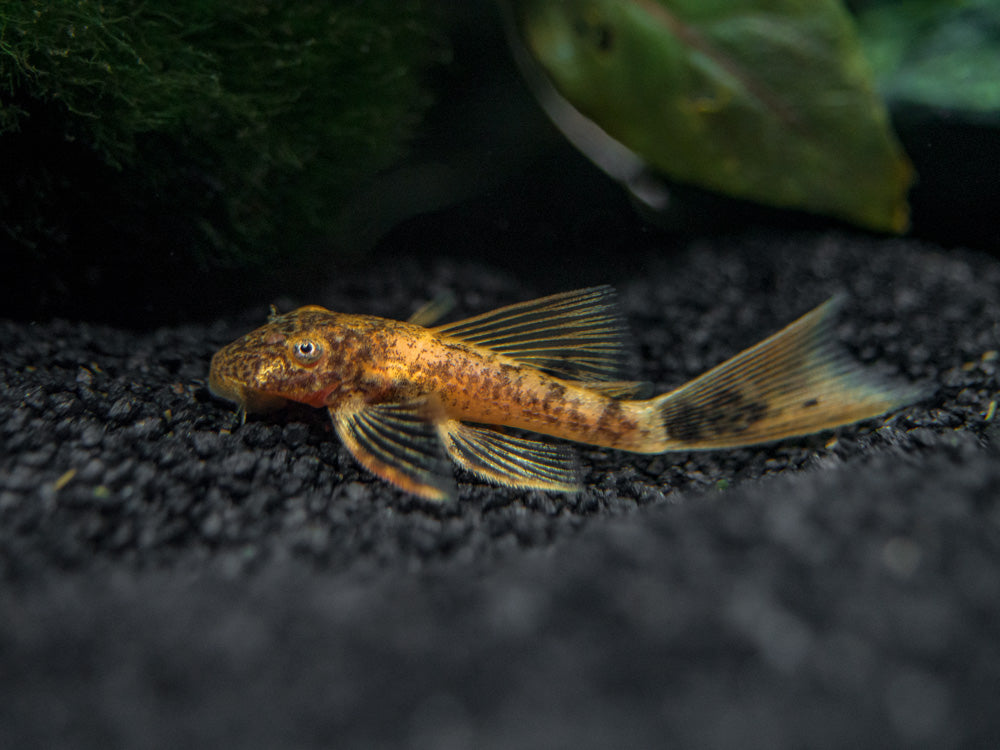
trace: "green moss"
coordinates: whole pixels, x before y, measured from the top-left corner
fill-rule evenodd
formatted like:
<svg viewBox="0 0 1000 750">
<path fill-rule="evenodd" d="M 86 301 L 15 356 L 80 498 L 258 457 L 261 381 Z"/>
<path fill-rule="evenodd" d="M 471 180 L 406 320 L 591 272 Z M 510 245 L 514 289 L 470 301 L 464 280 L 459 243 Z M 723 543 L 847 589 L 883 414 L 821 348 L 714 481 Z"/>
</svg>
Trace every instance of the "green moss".
<svg viewBox="0 0 1000 750">
<path fill-rule="evenodd" d="M 61 244 L 80 252 L 100 252 L 96 244 L 120 230 L 133 233 L 134 252 L 186 252 L 207 263 L 262 263 L 336 236 L 337 208 L 369 177 L 398 156 L 429 98 L 419 80 L 426 67 L 444 56 L 427 0 L 308 1 L 174 0 L 21 0 L 0 4 L 0 145 L 14 167 L 0 177 L 0 222 L 16 246 L 42 255 Z M 173 234 L 142 245 L 151 230 Z M 65 203 L 67 196 L 82 197 L 87 210 Z"/>
</svg>

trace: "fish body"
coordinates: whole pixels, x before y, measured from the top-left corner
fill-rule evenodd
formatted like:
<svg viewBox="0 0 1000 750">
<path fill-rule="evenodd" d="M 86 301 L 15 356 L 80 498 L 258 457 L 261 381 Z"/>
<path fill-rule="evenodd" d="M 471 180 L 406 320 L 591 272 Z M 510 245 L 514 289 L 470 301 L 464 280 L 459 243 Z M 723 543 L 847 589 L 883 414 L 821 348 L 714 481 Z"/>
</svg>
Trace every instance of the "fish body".
<svg viewBox="0 0 1000 750">
<path fill-rule="evenodd" d="M 829 326 L 838 303 L 833 299 L 769 338 L 674 391 L 646 399 L 631 398 L 643 384 L 621 379 L 626 331 L 611 287 L 594 287 L 517 304 L 451 324 L 434 327 L 370 316 L 336 313 L 314 305 L 270 318 L 269 323 L 216 352 L 211 362 L 209 385 L 214 394 L 236 403 L 245 412 L 266 412 L 291 400 L 328 409 L 338 436 L 362 466 L 405 490 L 429 499 L 442 499 L 454 493 L 448 459 L 484 479 L 509 486 L 571 492 L 579 487 L 575 462 L 567 446 L 533 440 L 495 428 L 513 428 L 571 441 L 639 453 L 734 447 L 801 435 L 875 416 L 915 399 L 916 389 L 884 383 L 835 347 Z"/>
</svg>

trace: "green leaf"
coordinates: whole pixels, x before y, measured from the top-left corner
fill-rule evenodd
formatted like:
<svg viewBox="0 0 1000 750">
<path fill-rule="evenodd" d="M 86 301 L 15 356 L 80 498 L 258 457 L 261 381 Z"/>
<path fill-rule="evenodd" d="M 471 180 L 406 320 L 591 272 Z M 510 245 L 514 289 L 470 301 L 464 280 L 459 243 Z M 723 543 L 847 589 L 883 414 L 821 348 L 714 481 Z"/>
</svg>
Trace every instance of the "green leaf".
<svg viewBox="0 0 1000 750">
<path fill-rule="evenodd" d="M 978 113 L 1000 113 L 1000 4 L 995 0 L 902 0 L 893 3 L 873 6 L 859 14 L 858 25 L 862 41 L 886 98 L 894 102 L 932 106 Z"/>
<path fill-rule="evenodd" d="M 545 77 L 534 82 L 553 89 L 564 105 L 546 107 L 563 131 L 611 174 L 624 160 L 608 153 L 623 147 L 669 178 L 758 202 L 830 215 L 876 230 L 901 232 L 909 225 L 906 195 L 914 173 L 891 129 L 884 105 L 875 90 L 849 14 L 838 0 L 509 0 L 512 30 L 529 68 Z M 581 137 L 580 115 L 610 137 L 613 147 L 591 133 Z"/>
</svg>

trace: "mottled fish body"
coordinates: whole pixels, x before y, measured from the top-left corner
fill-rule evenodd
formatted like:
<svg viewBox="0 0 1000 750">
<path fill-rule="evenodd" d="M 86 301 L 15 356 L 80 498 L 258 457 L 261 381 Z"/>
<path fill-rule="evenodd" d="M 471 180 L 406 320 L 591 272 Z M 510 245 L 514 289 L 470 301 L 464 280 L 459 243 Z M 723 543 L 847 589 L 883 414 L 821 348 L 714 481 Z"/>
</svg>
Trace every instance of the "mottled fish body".
<svg viewBox="0 0 1000 750">
<path fill-rule="evenodd" d="M 454 494 L 449 459 L 481 478 L 506 486 L 561 491 L 580 489 L 573 453 L 563 444 L 552 444 L 506 433 L 497 428 L 513 428 L 571 441 L 639 453 L 739 447 L 807 434 L 877 416 L 918 398 L 919 389 L 887 383 L 847 356 L 834 342 L 830 324 L 839 303 L 832 299 L 765 340 L 675 390 L 649 399 L 632 398 L 644 384 L 620 379 L 627 333 L 612 288 L 604 286 L 553 295 L 436 327 L 369 316 L 341 314 L 314 305 L 272 317 L 267 324 L 218 351 L 212 359 L 209 383 L 214 394 L 236 403 L 243 412 L 265 412 L 290 400 L 328 409 L 339 438 L 362 466 L 410 493 L 439 500 Z M 422 312 L 410 320 L 429 321 Z"/>
</svg>

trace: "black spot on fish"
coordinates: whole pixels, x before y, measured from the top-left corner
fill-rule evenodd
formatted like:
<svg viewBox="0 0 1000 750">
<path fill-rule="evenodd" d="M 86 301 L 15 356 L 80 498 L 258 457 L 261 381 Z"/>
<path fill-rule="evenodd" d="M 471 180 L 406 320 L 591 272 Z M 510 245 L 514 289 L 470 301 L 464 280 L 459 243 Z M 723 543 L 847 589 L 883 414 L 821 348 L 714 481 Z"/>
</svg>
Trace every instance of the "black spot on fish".
<svg viewBox="0 0 1000 750">
<path fill-rule="evenodd" d="M 617 401 L 610 401 L 605 407 L 599 419 L 599 425 L 612 424 L 618 422 L 621 418 L 623 410 L 621 402 Z"/>
<path fill-rule="evenodd" d="M 768 407 L 766 403 L 746 398 L 738 389 L 728 388 L 713 394 L 711 400 L 701 400 L 696 393 L 692 398 L 680 398 L 670 399 L 662 406 L 661 413 L 666 432 L 671 439 L 689 443 L 696 443 L 704 441 L 716 441 L 730 437 L 735 438 L 768 415 Z"/>
<path fill-rule="evenodd" d="M 802 408 L 810 408 L 818 406 L 819 402 L 817 398 L 809 399 L 802 403 Z"/>
<path fill-rule="evenodd" d="M 546 406 L 547 406 L 553 402 L 561 401 L 565 395 L 566 391 L 566 387 L 560 383 L 556 382 L 551 382 L 548 387 L 544 398 Z"/>
</svg>

